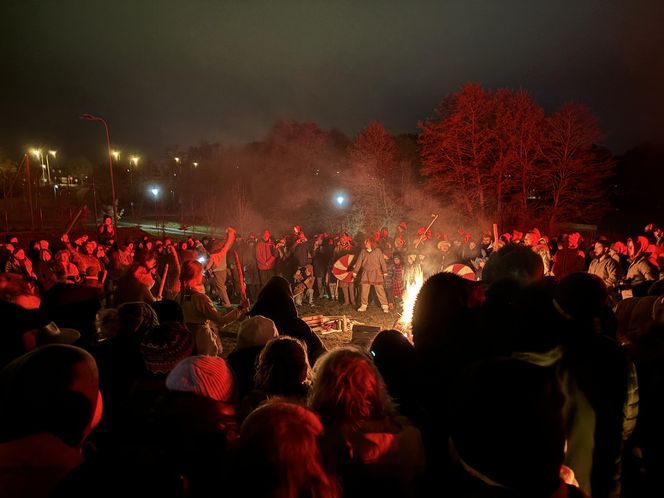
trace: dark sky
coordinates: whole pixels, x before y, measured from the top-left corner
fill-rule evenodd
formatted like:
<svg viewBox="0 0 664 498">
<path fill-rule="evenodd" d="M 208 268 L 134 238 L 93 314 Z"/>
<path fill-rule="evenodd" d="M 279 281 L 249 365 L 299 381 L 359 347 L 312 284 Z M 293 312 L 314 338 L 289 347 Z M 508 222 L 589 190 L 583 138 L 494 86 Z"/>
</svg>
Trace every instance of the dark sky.
<svg viewBox="0 0 664 498">
<path fill-rule="evenodd" d="M 325 128 L 337 127 L 351 136 L 373 119 L 382 120 L 392 132 L 415 132 L 418 120 L 429 117 L 441 98 L 471 80 L 489 87 L 527 88 L 548 111 L 568 100 L 584 101 L 600 119 L 609 146 L 618 153 L 638 143 L 663 137 L 664 103 L 664 5 L 661 0 L 566 0 L 353 1 L 147 0 L 1 0 L 0 5 L 0 148 L 14 155 L 28 145 L 45 145 L 73 155 L 97 146 L 102 130 L 77 118 L 83 111 L 107 117 L 116 147 L 156 157 L 168 146 L 197 144 L 201 140 L 235 143 L 260 138 L 276 119 L 313 120 Z"/>
</svg>

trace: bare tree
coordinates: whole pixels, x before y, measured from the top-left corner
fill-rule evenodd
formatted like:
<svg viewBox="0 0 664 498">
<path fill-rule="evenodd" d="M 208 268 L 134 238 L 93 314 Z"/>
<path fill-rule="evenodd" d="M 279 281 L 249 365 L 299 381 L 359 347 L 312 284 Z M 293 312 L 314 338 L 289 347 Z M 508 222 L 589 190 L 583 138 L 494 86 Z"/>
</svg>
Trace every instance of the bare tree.
<svg viewBox="0 0 664 498">
<path fill-rule="evenodd" d="M 490 94 L 477 84 L 466 84 L 459 92 L 444 99 L 436 110 L 437 118 L 419 125 L 422 130 L 419 139 L 423 167 L 421 171 L 427 178 L 426 189 L 431 193 L 443 195 L 450 204 L 465 214 L 467 218 L 478 221 L 485 218 L 491 205 L 492 193 L 495 189 L 495 184 L 492 167 L 494 153 L 493 108 Z"/>
<path fill-rule="evenodd" d="M 537 169 L 542 182 L 548 189 L 548 218 L 551 229 L 561 220 L 592 222 L 598 220 L 608 207 L 608 181 L 613 174 L 614 162 L 608 150 L 597 145 L 602 136 L 596 119 L 584 105 L 572 103 L 565 105 L 546 120 L 541 152 L 543 157 L 542 167 Z"/>
<path fill-rule="evenodd" d="M 246 229 L 248 228 L 249 216 L 249 200 L 244 187 L 238 180 L 233 187 L 231 194 L 231 210 L 232 218 L 231 223 L 236 225 L 240 233 L 244 234 Z"/>
<path fill-rule="evenodd" d="M 537 194 L 541 187 L 537 182 L 538 178 L 533 172 L 541 161 L 541 147 L 545 117 L 543 109 L 524 91 L 499 90 L 496 94 L 496 115 L 495 119 L 496 141 L 496 162 L 494 166 L 498 200 L 498 221 L 503 222 L 502 216 L 503 196 L 509 193 L 507 204 L 514 208 L 509 214 L 510 221 L 522 222 L 535 217 Z"/>
<path fill-rule="evenodd" d="M 402 170 L 397 160 L 397 149 L 394 138 L 385 128 L 383 124 L 376 122 L 372 122 L 361 132 L 350 146 L 348 151 L 349 163 L 352 173 L 352 187 L 355 197 L 364 207 L 366 228 L 375 227 L 393 222 L 397 212 L 398 185 Z"/>
</svg>

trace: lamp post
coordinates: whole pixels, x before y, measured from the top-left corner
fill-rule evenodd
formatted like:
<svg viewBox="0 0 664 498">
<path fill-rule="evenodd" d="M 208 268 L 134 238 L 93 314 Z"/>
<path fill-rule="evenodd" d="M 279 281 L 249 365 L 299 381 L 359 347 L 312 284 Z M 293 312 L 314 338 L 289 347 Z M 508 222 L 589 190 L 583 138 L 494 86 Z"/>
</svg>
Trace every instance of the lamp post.
<svg viewBox="0 0 664 498">
<path fill-rule="evenodd" d="M 39 162 L 42 169 L 42 181 L 46 183 L 47 179 L 46 178 L 46 167 L 41 149 L 32 149 L 31 152 Z"/>
<path fill-rule="evenodd" d="M 130 184 L 133 188 L 133 171 L 132 166 L 135 167 L 137 166 L 140 159 L 140 157 L 135 155 L 130 157 L 130 166 L 129 170 L 130 174 Z"/>
<path fill-rule="evenodd" d="M 48 182 L 49 184 L 52 183 L 50 168 L 49 160 L 49 156 L 51 156 L 55 158 L 57 154 L 57 150 L 48 150 L 46 156 L 45 155 L 47 168 Z"/>
<path fill-rule="evenodd" d="M 334 203 L 339 210 L 343 210 L 348 205 L 349 199 L 347 195 L 343 191 L 339 191 L 333 195 L 333 199 Z M 339 218 L 341 219 L 340 227 L 340 231 L 343 232 L 343 216 Z"/>
<path fill-rule="evenodd" d="M 157 203 L 158 197 L 160 190 L 158 187 L 152 187 L 150 190 L 154 198 L 154 202 L 155 210 L 154 208 L 155 216 L 155 227 L 158 232 L 158 222 L 157 207 Z"/>
<path fill-rule="evenodd" d="M 113 171 L 112 154 L 109 130 L 107 123 L 102 117 L 96 116 L 89 114 L 82 114 L 79 118 L 89 121 L 97 121 L 102 123 L 105 127 L 108 149 L 109 169 L 111 185 L 113 216 L 115 233 L 117 234 L 117 213 L 116 196 Z"/>
</svg>

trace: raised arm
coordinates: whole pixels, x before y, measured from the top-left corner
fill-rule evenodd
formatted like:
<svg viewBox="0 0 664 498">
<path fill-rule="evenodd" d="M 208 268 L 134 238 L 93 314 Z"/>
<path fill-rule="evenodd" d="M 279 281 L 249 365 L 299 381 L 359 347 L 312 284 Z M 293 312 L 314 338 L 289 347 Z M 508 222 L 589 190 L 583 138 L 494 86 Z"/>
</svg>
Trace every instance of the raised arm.
<svg viewBox="0 0 664 498">
<path fill-rule="evenodd" d="M 223 247 L 221 251 L 221 254 L 226 254 L 230 249 L 235 239 L 236 234 L 236 230 L 232 227 L 229 226 L 227 229 L 228 237 L 226 242 Z"/>
</svg>

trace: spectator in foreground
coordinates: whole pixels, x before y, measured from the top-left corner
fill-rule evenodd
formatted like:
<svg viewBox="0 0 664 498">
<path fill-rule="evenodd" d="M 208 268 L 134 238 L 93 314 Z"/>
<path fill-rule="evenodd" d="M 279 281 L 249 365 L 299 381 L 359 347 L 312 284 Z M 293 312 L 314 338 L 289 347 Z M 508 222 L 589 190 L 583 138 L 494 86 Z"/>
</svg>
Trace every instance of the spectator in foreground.
<svg viewBox="0 0 664 498">
<path fill-rule="evenodd" d="M 59 482 L 84 462 L 81 448 L 87 437 L 100 421 L 102 412 L 102 403 L 98 385 L 98 371 L 93 357 L 80 348 L 66 345 L 48 345 L 36 349 L 11 363 L 0 372 L 0 487 L 4 497 L 46 498 Z"/>
<path fill-rule="evenodd" d="M 279 401 L 271 401 L 252 412 L 242 425 L 240 433 L 240 448 L 236 464 L 238 468 L 232 496 L 237 497 L 251 496 L 256 498 L 289 497 L 338 498 L 342 496 L 339 484 L 329 470 L 325 468 L 319 442 L 323 432 L 323 426 L 316 415 L 304 407 L 296 404 Z"/>
<path fill-rule="evenodd" d="M 417 495 L 419 480 L 424 471 L 425 463 L 424 448 L 419 430 L 397 411 L 374 364 L 363 352 L 349 348 L 332 350 L 322 357 L 314 369 L 314 378 L 308 405 L 319 415 L 325 429 L 325 440 L 334 453 L 345 496 L 351 497 L 372 496 L 407 497 Z"/>
</svg>

